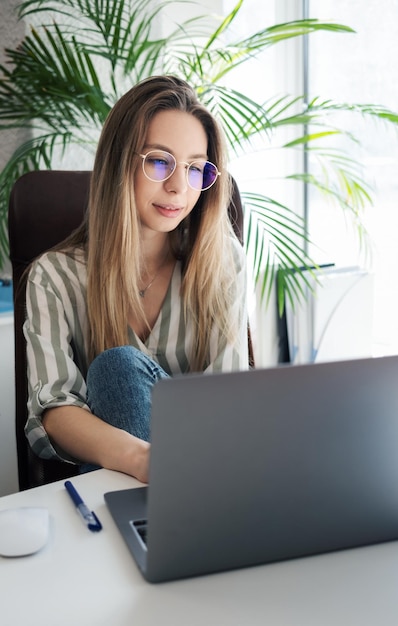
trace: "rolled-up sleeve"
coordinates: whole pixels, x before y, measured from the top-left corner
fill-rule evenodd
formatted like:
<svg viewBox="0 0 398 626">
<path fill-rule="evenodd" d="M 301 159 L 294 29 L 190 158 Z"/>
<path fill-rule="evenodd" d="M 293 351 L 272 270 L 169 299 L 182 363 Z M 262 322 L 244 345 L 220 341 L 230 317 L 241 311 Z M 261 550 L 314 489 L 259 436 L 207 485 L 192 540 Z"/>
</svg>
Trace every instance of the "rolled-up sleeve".
<svg viewBox="0 0 398 626">
<path fill-rule="evenodd" d="M 35 453 L 42 458 L 60 458 L 67 461 L 74 461 L 54 448 L 42 424 L 42 413 L 47 408 L 68 405 L 78 406 L 89 410 L 86 401 L 86 386 L 85 379 L 87 368 L 86 343 L 85 268 L 81 260 L 59 253 L 51 252 L 34 263 L 28 277 L 26 295 L 26 316 L 24 331 L 26 342 L 28 373 L 28 418 L 25 430 L 30 445 Z"/>
</svg>

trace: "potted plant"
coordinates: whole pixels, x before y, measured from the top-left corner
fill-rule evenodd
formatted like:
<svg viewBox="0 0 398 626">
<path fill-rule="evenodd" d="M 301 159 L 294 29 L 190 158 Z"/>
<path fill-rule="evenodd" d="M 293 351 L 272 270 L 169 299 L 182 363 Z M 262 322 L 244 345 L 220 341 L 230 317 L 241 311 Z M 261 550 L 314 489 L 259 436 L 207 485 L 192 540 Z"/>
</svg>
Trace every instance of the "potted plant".
<svg viewBox="0 0 398 626">
<path fill-rule="evenodd" d="M 0 129 L 30 128 L 33 135 L 18 147 L 0 173 L 0 268 L 7 254 L 6 220 L 9 193 L 16 179 L 28 170 L 52 167 L 56 155 L 83 147 L 94 152 L 98 133 L 112 105 L 129 86 L 153 73 L 174 73 L 186 79 L 197 91 L 202 102 L 222 119 L 232 153 L 237 156 L 257 139 L 269 144 L 276 129 L 290 127 L 295 137 L 284 144 L 283 149 L 317 150 L 319 158 L 328 160 L 328 178 L 310 176 L 304 172 L 292 173 L 289 178 L 316 186 L 335 199 L 357 224 L 361 234 L 361 207 L 369 198 L 366 183 L 359 177 L 350 160 L 343 155 L 331 154 L 317 146 L 320 139 L 343 131 L 328 125 L 328 115 L 337 110 L 356 111 L 396 123 L 398 119 L 394 113 L 377 106 L 334 103 L 317 99 L 308 102 L 305 95 L 271 97 L 265 102 L 257 102 L 228 86 L 227 79 L 239 67 L 269 47 L 291 38 L 306 36 L 316 31 L 353 32 L 349 26 L 310 19 L 295 21 L 263 28 L 247 38 L 233 38 L 233 27 L 245 0 L 240 0 L 226 17 L 209 19 L 208 15 L 197 16 L 176 25 L 164 36 L 156 36 L 159 21 L 169 7 L 185 0 L 165 0 L 160 3 L 150 3 L 145 0 L 115 0 L 111 3 L 92 0 L 26 0 L 19 5 L 19 17 L 27 20 L 34 18 L 34 25 L 17 47 L 6 50 L 7 62 L 0 67 Z M 315 265 L 306 252 L 307 233 L 305 221 L 293 210 L 273 198 L 241 189 L 247 217 L 247 244 L 253 263 L 254 280 L 261 283 L 261 295 L 268 301 L 278 268 L 278 303 L 281 312 L 286 295 L 292 302 L 304 292 L 299 272 L 289 270 Z M 226 43 L 226 33 L 231 35 Z"/>
</svg>

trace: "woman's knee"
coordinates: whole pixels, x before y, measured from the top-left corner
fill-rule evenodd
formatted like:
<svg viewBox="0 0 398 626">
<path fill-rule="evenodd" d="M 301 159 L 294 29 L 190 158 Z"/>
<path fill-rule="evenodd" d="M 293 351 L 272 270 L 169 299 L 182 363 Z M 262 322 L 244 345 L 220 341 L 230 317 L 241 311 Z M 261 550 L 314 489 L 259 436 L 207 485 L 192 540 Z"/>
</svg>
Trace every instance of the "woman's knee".
<svg viewBox="0 0 398 626">
<path fill-rule="evenodd" d="M 94 379 L 99 380 L 105 384 L 109 384 L 110 378 L 127 374 L 135 378 L 137 376 L 147 378 L 153 383 L 160 379 L 168 376 L 166 372 L 152 359 L 139 350 L 132 346 L 128 345 L 109 349 L 101 353 L 94 359 L 89 368 L 87 378 L 88 383 Z"/>
<path fill-rule="evenodd" d="M 109 349 L 101 353 L 94 359 L 89 368 L 87 376 L 87 395 L 89 406 L 95 412 L 99 410 L 101 406 L 105 407 L 117 406 L 128 398 L 135 397 L 141 395 L 143 388 L 148 385 L 145 380 L 138 370 L 140 361 L 139 351 L 131 346 L 123 346 Z"/>
<path fill-rule="evenodd" d="M 95 379 L 103 379 L 104 382 L 109 381 L 109 377 L 115 375 L 120 375 L 121 372 L 128 371 L 135 368 L 135 364 L 140 361 L 140 352 L 132 346 L 122 346 L 106 350 L 98 355 L 92 362 L 88 370 L 87 381 Z"/>
<path fill-rule="evenodd" d="M 90 366 L 87 377 L 87 401 L 93 413 L 105 421 L 125 430 L 143 439 L 149 440 L 149 423 L 152 387 L 157 380 L 168 376 L 157 363 L 130 345 L 110 349 L 97 356 Z"/>
</svg>

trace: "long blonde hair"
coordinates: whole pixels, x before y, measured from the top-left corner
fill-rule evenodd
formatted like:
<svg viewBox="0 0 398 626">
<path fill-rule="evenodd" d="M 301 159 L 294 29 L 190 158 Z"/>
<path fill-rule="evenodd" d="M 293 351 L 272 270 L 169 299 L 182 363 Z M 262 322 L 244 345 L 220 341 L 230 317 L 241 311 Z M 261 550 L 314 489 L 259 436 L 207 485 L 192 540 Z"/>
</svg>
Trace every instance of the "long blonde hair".
<svg viewBox="0 0 398 626">
<path fill-rule="evenodd" d="M 215 163 L 222 174 L 210 189 L 202 193 L 190 214 L 169 236 L 174 255 L 181 260 L 183 269 L 182 292 L 185 314 L 192 317 L 195 327 L 195 340 L 190 357 L 190 371 L 199 371 L 205 368 L 208 360 L 210 337 L 215 324 L 225 341 L 231 340 L 237 330 L 229 314 L 234 296 L 235 273 L 232 249 L 233 233 L 227 211 L 231 191 L 229 177 L 226 168 L 226 150 L 221 127 L 207 109 L 200 104 L 194 91 L 185 81 L 171 76 L 156 76 L 145 80 L 133 87 L 118 101 L 109 114 L 101 133 L 92 174 L 87 221 L 73 241 L 85 244 L 87 255 L 87 304 L 90 333 L 90 359 L 108 348 L 128 344 L 128 315 L 132 310 L 138 319 L 146 321 L 138 292 L 142 256 L 139 223 L 135 203 L 134 178 L 141 161 L 139 155 L 143 149 L 150 120 L 161 110 L 177 110 L 189 113 L 200 121 L 207 135 L 209 160 Z"/>
</svg>

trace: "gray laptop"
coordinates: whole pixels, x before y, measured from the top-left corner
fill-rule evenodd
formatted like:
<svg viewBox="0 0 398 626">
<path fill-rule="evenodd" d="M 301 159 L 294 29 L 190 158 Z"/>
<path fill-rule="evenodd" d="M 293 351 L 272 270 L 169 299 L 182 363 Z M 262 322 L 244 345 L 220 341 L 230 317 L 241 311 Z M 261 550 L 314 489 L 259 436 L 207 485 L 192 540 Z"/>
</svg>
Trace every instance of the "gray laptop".
<svg viewBox="0 0 398 626">
<path fill-rule="evenodd" d="M 148 487 L 105 493 L 105 500 L 118 527 L 145 578 L 152 583 L 200 575 L 391 540 L 398 538 L 398 356 L 380 358 L 294 366 L 288 365 L 239 373 L 185 376 L 159 382 L 153 390 L 150 478 Z"/>
</svg>

